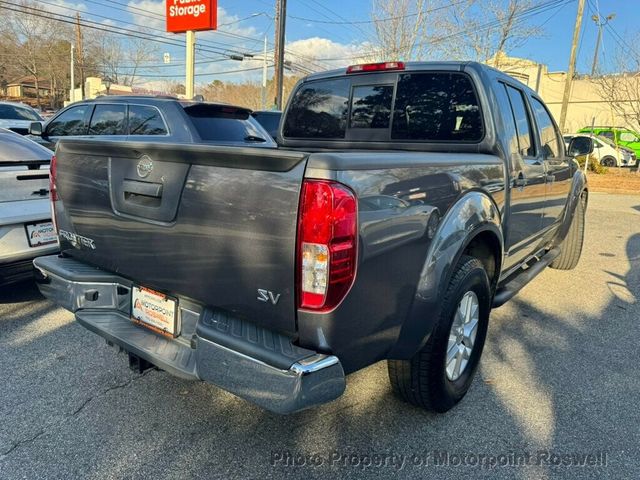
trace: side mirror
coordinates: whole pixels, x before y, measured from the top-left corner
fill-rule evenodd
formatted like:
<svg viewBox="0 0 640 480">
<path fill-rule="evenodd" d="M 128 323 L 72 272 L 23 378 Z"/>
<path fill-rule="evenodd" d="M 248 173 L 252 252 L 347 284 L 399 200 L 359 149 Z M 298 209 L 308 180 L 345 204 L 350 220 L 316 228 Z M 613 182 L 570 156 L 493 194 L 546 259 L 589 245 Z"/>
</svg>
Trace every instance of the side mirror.
<svg viewBox="0 0 640 480">
<path fill-rule="evenodd" d="M 29 130 L 29 134 L 36 136 L 42 136 L 43 132 L 43 126 L 42 122 L 32 122 L 30 125 Z"/>
<path fill-rule="evenodd" d="M 590 155 L 594 150 L 594 143 L 592 138 L 586 137 L 575 137 L 570 140 L 568 151 L 569 156 L 573 157 Z"/>
</svg>

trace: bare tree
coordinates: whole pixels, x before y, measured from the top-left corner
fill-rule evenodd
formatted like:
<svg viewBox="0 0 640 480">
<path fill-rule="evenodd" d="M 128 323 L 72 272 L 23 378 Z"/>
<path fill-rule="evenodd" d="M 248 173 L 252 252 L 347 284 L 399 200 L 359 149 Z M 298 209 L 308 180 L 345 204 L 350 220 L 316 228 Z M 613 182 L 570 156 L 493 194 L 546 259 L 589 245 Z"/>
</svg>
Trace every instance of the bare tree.
<svg viewBox="0 0 640 480">
<path fill-rule="evenodd" d="M 126 38 L 106 32 L 100 32 L 94 35 L 86 50 L 90 52 L 88 56 L 94 59 L 91 66 L 95 70 L 99 72 L 103 77 L 109 77 L 114 83 L 129 86 L 133 86 L 139 76 L 139 71 L 147 63 L 157 60 L 159 55 L 157 47 L 150 42 L 135 38 Z"/>
<path fill-rule="evenodd" d="M 425 0 L 373 0 L 372 11 L 371 15 L 375 31 L 375 39 L 372 52 L 369 56 L 371 60 L 418 60 L 423 58 L 428 48 L 428 44 L 423 41 L 426 35 L 427 23 L 425 17 L 425 5 L 430 4 Z"/>
<path fill-rule="evenodd" d="M 455 8 L 449 9 L 448 14 L 439 19 L 439 34 L 445 34 L 431 39 L 441 56 L 446 56 L 450 58 L 474 60 L 486 63 L 490 63 L 498 69 L 500 65 L 500 59 L 512 49 L 523 44 L 531 38 L 541 35 L 542 29 L 531 24 L 523 15 L 537 4 L 535 0 L 469 0 Z"/>
<path fill-rule="evenodd" d="M 600 75 L 593 78 L 597 91 L 610 106 L 612 112 L 623 119 L 627 127 L 635 129 L 640 128 L 640 58 L 629 50 L 618 50 L 618 54 L 613 60 L 613 73 Z M 636 38 L 629 39 L 628 44 L 635 45 L 640 38 L 640 34 L 636 34 Z"/>
</svg>

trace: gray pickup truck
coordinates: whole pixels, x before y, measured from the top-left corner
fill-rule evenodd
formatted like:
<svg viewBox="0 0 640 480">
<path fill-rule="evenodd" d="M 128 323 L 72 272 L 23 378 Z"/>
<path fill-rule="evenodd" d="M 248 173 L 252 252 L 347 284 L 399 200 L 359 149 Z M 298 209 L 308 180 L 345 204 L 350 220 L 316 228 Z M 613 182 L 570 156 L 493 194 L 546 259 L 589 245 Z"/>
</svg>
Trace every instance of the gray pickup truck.
<svg viewBox="0 0 640 480">
<path fill-rule="evenodd" d="M 467 393 L 480 360 L 491 308 L 503 305 L 546 266 L 571 270 L 581 255 L 588 192 L 586 178 L 571 155 L 590 154 L 589 141 L 570 145 L 567 156 L 560 132 L 540 97 L 529 88 L 499 71 L 477 63 L 384 63 L 355 66 L 310 76 L 297 85 L 282 116 L 277 148 L 234 147 L 149 140 L 61 139 L 52 168 L 54 209 L 62 254 L 35 259 L 41 292 L 74 313 L 78 322 L 128 353 L 132 368 L 157 367 L 180 377 L 209 382 L 272 411 L 289 413 L 330 401 L 344 393 L 345 375 L 385 359 L 394 392 L 415 405 L 441 412 L 452 408 Z"/>
</svg>

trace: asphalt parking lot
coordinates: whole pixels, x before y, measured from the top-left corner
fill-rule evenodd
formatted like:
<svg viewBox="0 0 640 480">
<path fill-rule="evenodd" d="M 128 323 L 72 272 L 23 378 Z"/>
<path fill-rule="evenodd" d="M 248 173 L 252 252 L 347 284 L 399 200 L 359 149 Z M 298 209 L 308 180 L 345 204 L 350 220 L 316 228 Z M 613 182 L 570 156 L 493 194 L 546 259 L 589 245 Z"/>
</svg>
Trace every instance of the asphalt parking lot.
<svg viewBox="0 0 640 480">
<path fill-rule="evenodd" d="M 159 478 L 310 478 L 376 476 L 459 478 L 464 477 L 543 478 L 558 475 L 571 478 L 640 478 L 640 368 L 640 302 L 640 196 L 593 194 L 589 206 L 585 251 L 577 269 L 570 272 L 546 270 L 507 305 L 494 311 L 479 374 L 465 400 L 446 415 L 429 414 L 393 398 L 387 379 L 385 363 L 376 364 L 349 377 L 346 395 L 329 405 L 286 417 L 268 413 L 212 386 L 180 380 L 156 370 L 138 376 L 128 370 L 126 358 L 74 322 L 72 315 L 43 299 L 31 283 L 1 289 L 0 298 L 0 478 Z M 579 466 L 581 458 L 589 458 L 598 465 Z"/>
</svg>

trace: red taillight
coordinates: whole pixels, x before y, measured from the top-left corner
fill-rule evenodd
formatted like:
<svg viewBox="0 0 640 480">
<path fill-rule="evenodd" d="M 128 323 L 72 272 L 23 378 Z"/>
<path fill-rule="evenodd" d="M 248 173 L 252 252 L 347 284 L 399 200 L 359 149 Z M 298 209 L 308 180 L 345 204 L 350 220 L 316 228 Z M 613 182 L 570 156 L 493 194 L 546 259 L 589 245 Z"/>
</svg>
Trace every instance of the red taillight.
<svg viewBox="0 0 640 480">
<path fill-rule="evenodd" d="M 378 63 L 372 63 L 366 64 L 352 65 L 348 67 L 346 73 L 348 74 L 366 72 L 385 71 L 404 70 L 405 66 L 404 62 L 382 62 Z"/>
<path fill-rule="evenodd" d="M 51 211 L 51 218 L 53 225 L 54 230 L 57 232 L 57 223 L 55 213 L 55 203 L 58 199 L 56 182 L 57 168 L 57 160 L 54 154 L 51 159 L 50 165 L 49 180 L 49 188 Z"/>
<path fill-rule="evenodd" d="M 357 260 L 357 201 L 354 193 L 347 187 L 336 182 L 321 180 L 305 180 L 302 186 L 299 223 L 298 228 L 298 249 L 297 256 L 299 280 L 299 308 L 324 311 L 330 310 L 337 306 L 349 291 L 355 277 Z"/>
</svg>

